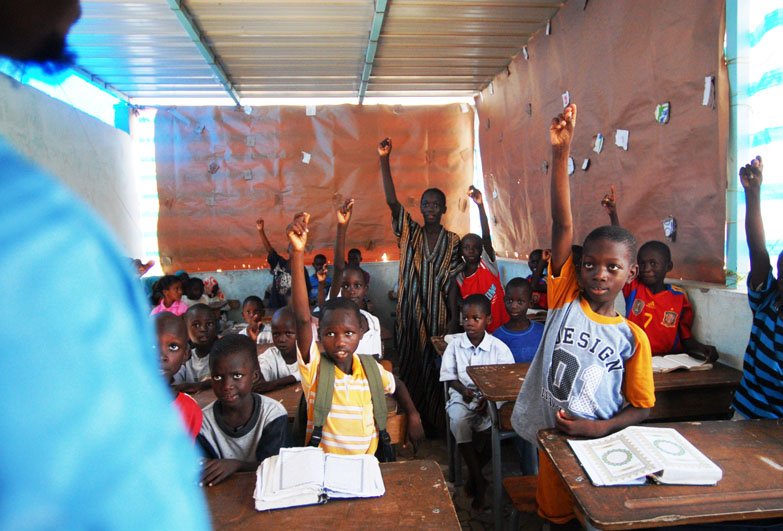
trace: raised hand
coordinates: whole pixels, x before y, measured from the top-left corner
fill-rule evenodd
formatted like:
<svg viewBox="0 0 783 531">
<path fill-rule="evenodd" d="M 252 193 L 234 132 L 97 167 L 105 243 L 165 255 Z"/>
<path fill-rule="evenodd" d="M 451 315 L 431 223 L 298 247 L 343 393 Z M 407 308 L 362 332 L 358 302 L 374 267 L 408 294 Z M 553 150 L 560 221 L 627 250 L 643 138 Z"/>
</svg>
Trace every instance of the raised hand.
<svg viewBox="0 0 783 531">
<path fill-rule="evenodd" d="M 552 119 L 550 127 L 550 141 L 552 146 L 564 148 L 570 147 L 574 132 L 576 122 L 577 110 L 576 105 L 572 103 L 567 106 L 562 113 Z"/>
<path fill-rule="evenodd" d="M 345 201 L 337 210 L 337 217 L 338 225 L 347 225 L 349 222 L 352 214 L 352 210 L 355 200 L 351 198 Z"/>
<path fill-rule="evenodd" d="M 391 138 L 387 137 L 380 142 L 378 146 L 378 153 L 380 157 L 389 157 L 392 150 L 392 143 Z"/>
<path fill-rule="evenodd" d="M 542 252 L 542 257 L 539 263 L 541 263 L 545 264 L 549 262 L 551 258 L 551 249 L 544 249 Z"/>
<path fill-rule="evenodd" d="M 264 221 L 262 218 L 258 218 L 256 221 L 256 227 L 259 232 L 264 230 Z"/>
<path fill-rule="evenodd" d="M 307 243 L 307 237 L 310 214 L 306 212 L 300 212 L 294 216 L 293 221 L 287 226 L 286 231 L 290 244 L 293 250 L 299 252 L 303 252 Z"/>
<path fill-rule="evenodd" d="M 610 193 L 605 195 L 601 201 L 601 205 L 605 208 L 608 214 L 616 213 L 616 201 L 615 188 L 612 184 Z"/>
<path fill-rule="evenodd" d="M 325 263 L 324 266 L 320 269 L 316 271 L 316 276 L 317 280 L 319 283 L 326 282 L 328 274 L 328 267 Z"/>
<path fill-rule="evenodd" d="M 468 196 L 473 200 L 475 204 L 479 206 L 483 204 L 483 197 L 481 191 L 471 185 L 468 190 Z"/>
<path fill-rule="evenodd" d="M 759 189 L 763 180 L 762 172 L 763 174 L 763 164 L 761 156 L 757 156 L 748 164 L 740 168 L 739 173 L 741 183 L 744 189 Z"/>
</svg>

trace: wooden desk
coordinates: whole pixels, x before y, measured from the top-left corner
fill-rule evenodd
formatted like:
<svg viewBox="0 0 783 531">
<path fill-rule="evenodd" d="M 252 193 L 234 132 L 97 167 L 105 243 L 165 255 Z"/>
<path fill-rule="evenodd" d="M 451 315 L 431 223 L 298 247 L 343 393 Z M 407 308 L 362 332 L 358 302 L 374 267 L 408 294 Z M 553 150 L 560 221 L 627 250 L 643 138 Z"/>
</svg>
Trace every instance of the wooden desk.
<svg viewBox="0 0 783 531">
<path fill-rule="evenodd" d="M 266 396 L 274 399 L 280 402 L 286 410 L 289 420 L 295 419 L 299 403 L 302 393 L 301 385 L 297 383 L 263 394 Z M 217 399 L 212 388 L 200 391 L 192 396 L 202 409 Z"/>
<path fill-rule="evenodd" d="M 644 528 L 738 520 L 750 520 L 783 517 L 783 420 L 753 420 L 749 421 L 712 421 L 700 423 L 672 423 L 663 425 L 677 430 L 723 470 L 723 477 L 717 486 L 680 486 L 652 484 L 637 486 L 597 487 L 592 485 L 567 443 L 564 435 L 554 430 L 539 431 L 538 441 L 547 458 L 552 460 L 574 496 L 577 516 L 585 527 L 610 530 Z"/>
<path fill-rule="evenodd" d="M 739 386 L 742 372 L 717 362 L 712 369 L 704 371 L 676 371 L 654 375 L 656 403 L 647 421 L 715 420 L 730 419 L 733 413 L 731 406 L 734 392 Z"/>
<path fill-rule="evenodd" d="M 258 512 L 254 508 L 253 492 L 256 478 L 255 473 L 239 473 L 216 487 L 204 488 L 212 518 L 212 523 L 215 530 L 258 530 L 327 529 L 331 530 L 356 529 L 408 528 L 425 529 L 460 529 L 459 522 L 441 470 L 435 461 L 418 460 L 380 464 L 386 491 L 381 498 L 334 500 L 322 505 Z"/>
</svg>

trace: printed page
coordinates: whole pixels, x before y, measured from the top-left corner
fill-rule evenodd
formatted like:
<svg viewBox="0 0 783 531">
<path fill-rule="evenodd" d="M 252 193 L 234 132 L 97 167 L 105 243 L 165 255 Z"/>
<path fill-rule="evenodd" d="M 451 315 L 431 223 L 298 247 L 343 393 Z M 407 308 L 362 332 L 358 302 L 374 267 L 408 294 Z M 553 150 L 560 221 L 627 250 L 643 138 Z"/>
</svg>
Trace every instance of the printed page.
<svg viewBox="0 0 783 531">
<path fill-rule="evenodd" d="M 665 357 L 678 366 L 691 370 L 704 370 L 712 368 L 712 364 L 706 363 L 706 361 L 695 358 L 686 353 L 682 353 L 678 354 L 672 354 Z"/>
<path fill-rule="evenodd" d="M 568 440 L 569 444 L 593 483 L 598 486 L 609 485 L 638 484 L 643 483 L 647 475 L 661 470 L 660 465 L 647 453 L 625 435 L 624 430 L 603 438 L 590 440 Z"/>
<path fill-rule="evenodd" d="M 655 475 L 654 479 L 662 483 L 702 485 L 709 485 L 716 484 L 722 477 L 722 470 L 695 447 L 675 429 L 636 426 L 625 429 L 633 433 L 662 466 L 663 471 Z"/>
</svg>

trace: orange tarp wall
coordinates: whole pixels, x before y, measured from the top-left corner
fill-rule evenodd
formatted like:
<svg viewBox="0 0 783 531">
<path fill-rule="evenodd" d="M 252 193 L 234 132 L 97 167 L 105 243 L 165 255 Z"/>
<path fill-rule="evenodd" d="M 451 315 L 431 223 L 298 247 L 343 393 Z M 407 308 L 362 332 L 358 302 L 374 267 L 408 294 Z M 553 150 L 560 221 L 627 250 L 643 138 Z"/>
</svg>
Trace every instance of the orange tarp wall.
<svg viewBox="0 0 783 531">
<path fill-rule="evenodd" d="M 551 159 L 548 135 L 549 121 L 563 109 L 562 94 L 568 91 L 579 112 L 572 152 L 576 168 L 571 180 L 576 242 L 580 243 L 590 230 L 609 221 L 599 202 L 613 184 L 617 188 L 619 221 L 635 234 L 640 243 L 651 239 L 664 240 L 662 220 L 671 214 L 679 225 L 676 242 L 670 244 L 675 268 L 670 277 L 724 283 L 726 160 L 728 129 L 728 84 L 723 52 L 725 3 L 713 0 L 588 0 L 573 0 L 566 3 L 551 22 L 551 35 L 539 32 L 529 41 L 527 61 L 521 53 L 477 99 L 483 171 L 492 217 L 495 246 L 500 256 L 525 257 L 531 249 L 550 245 L 551 219 L 549 200 L 549 173 L 543 165 Z M 657 124 L 654 113 L 657 104 L 671 102 L 670 123 Z M 706 76 L 715 76 L 715 90 L 708 106 L 701 105 Z M 615 146 L 615 130 L 624 129 L 630 132 L 627 152 Z M 602 132 L 605 146 L 600 154 L 593 152 L 594 136 Z M 588 171 L 580 170 L 584 158 L 591 159 Z"/>
<path fill-rule="evenodd" d="M 248 109 L 222 107 L 160 108 L 155 120 L 156 163 L 160 206 L 158 237 L 162 264 L 166 270 L 203 271 L 266 267 L 266 257 L 256 231 L 255 220 L 261 216 L 265 221 L 267 234 L 276 250 L 287 257 L 284 229 L 296 212 L 307 211 L 312 215 L 307 264 L 315 253 L 322 252 L 332 261 L 337 207 L 344 199 L 354 197 L 356 201 L 346 247 L 360 247 L 365 261 L 379 261 L 385 252 L 389 260 L 398 260 L 399 253 L 383 191 L 376 146 L 386 135 L 393 138 L 391 165 L 399 201 L 419 219 L 418 205 L 421 193 L 428 187 L 440 187 L 448 196 L 444 226 L 460 234 L 468 232 L 469 223 L 464 197 L 473 175 L 473 109 L 455 104 L 435 107 L 367 106 L 343 105 L 317 108 L 315 116 L 307 116 L 305 107 L 259 107 Z"/>
</svg>

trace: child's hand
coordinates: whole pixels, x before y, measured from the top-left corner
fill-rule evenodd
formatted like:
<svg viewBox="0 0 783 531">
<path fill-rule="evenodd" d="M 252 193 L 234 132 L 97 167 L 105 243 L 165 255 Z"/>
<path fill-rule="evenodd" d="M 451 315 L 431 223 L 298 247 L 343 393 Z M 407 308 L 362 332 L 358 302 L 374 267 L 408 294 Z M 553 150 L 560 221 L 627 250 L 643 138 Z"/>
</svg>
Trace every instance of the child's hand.
<svg viewBox="0 0 783 531">
<path fill-rule="evenodd" d="M 475 396 L 475 392 L 472 389 L 468 388 L 465 388 L 463 392 L 461 393 L 463 398 L 466 403 L 471 403 Z"/>
<path fill-rule="evenodd" d="M 476 205 L 483 205 L 483 199 L 481 191 L 477 189 L 471 185 L 468 190 L 468 196 L 474 201 Z"/>
<path fill-rule="evenodd" d="M 302 212 L 295 215 L 293 220 L 286 229 L 286 233 L 288 237 L 292 250 L 299 252 L 303 252 L 307 243 L 307 236 L 310 214 L 306 212 Z"/>
<path fill-rule="evenodd" d="M 550 127 L 550 141 L 552 146 L 564 148 L 570 147 L 574 132 L 576 122 L 577 110 L 576 105 L 572 103 L 567 106 L 562 113 L 552 119 Z"/>
<path fill-rule="evenodd" d="M 605 436 L 605 431 L 601 426 L 600 421 L 584 419 L 572 416 L 562 409 L 557 412 L 555 422 L 555 427 L 568 435 L 589 437 L 593 438 Z"/>
<path fill-rule="evenodd" d="M 347 225 L 351 218 L 352 210 L 355 200 L 352 198 L 347 200 L 337 209 L 337 217 L 338 225 Z"/>
<path fill-rule="evenodd" d="M 751 189 L 759 189 L 762 183 L 763 179 L 762 175 L 763 171 L 763 165 L 761 156 L 757 156 L 748 164 L 740 168 L 739 173 L 741 183 L 744 189 L 748 190 Z"/>
<path fill-rule="evenodd" d="M 605 195 L 601 201 L 601 204 L 605 209 L 610 216 L 616 212 L 616 203 L 615 188 L 612 184 L 610 193 Z"/>
<path fill-rule="evenodd" d="M 202 475 L 201 485 L 213 486 L 223 481 L 240 469 L 242 462 L 235 459 L 207 459 L 204 464 Z"/>
<path fill-rule="evenodd" d="M 388 158 L 392 150 L 392 143 L 391 138 L 387 137 L 380 142 L 378 146 L 378 153 L 380 157 L 384 158 Z"/>
<path fill-rule="evenodd" d="M 324 265 L 320 270 L 316 271 L 316 277 L 318 282 L 321 283 L 325 283 L 327 279 L 328 273 L 328 267 L 325 263 Z"/>
<path fill-rule="evenodd" d="M 256 322 L 250 322 L 247 327 L 247 334 L 249 338 L 256 342 L 260 331 L 260 323 Z"/>
<path fill-rule="evenodd" d="M 487 407 L 487 400 L 483 395 L 478 399 L 477 404 L 475 410 L 479 413 L 483 413 L 486 411 Z"/>
<path fill-rule="evenodd" d="M 412 414 L 407 414 L 407 434 L 408 440 L 412 443 L 415 453 L 419 442 L 425 439 L 425 434 L 420 415 L 416 412 Z"/>
<path fill-rule="evenodd" d="M 708 363 L 713 363 L 717 361 L 719 356 L 716 347 L 706 344 L 698 343 L 693 345 L 688 350 L 688 354 L 698 359 L 706 361 Z"/>
<path fill-rule="evenodd" d="M 256 221 L 256 227 L 259 232 L 263 231 L 264 229 L 264 221 L 262 218 L 258 218 Z"/>
<path fill-rule="evenodd" d="M 543 263 L 545 266 L 551 259 L 551 249 L 545 249 L 543 250 L 542 251 L 542 257 L 540 262 L 538 263 Z"/>
</svg>

